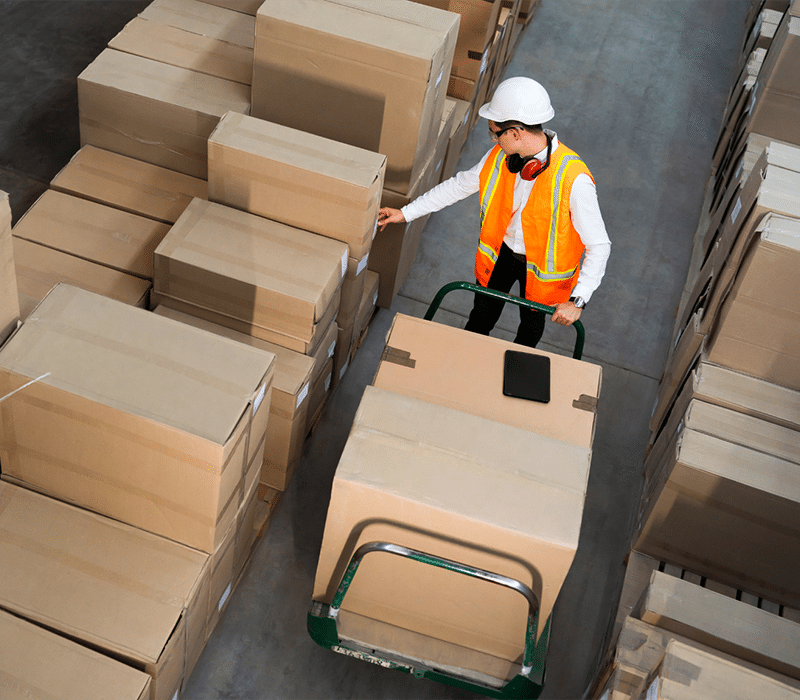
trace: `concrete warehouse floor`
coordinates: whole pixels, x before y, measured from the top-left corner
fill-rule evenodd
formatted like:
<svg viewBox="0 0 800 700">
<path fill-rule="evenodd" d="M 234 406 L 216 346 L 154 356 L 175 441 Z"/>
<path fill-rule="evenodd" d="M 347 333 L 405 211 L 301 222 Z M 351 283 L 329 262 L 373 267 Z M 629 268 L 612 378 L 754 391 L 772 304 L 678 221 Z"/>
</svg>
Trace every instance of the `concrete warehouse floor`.
<svg viewBox="0 0 800 700">
<path fill-rule="evenodd" d="M 675 310 L 685 279 L 715 141 L 743 37 L 743 22 L 750 0 L 542 0 L 504 75 L 529 75 L 549 89 L 557 114 L 551 125 L 562 140 L 581 154 L 596 177 L 601 207 L 613 245 L 605 280 L 583 315 L 587 338 L 584 359 L 603 366 L 603 382 L 580 548 L 555 610 L 545 698 L 580 698 L 588 683 L 621 589 L 624 559 L 641 486 L 641 469 L 649 435 L 647 426 L 667 352 Z M 430 217 L 414 266 L 391 310 L 379 310 L 359 353 L 327 405 L 322 422 L 309 439 L 301 465 L 280 503 L 245 575 L 196 668 L 183 697 L 192 700 L 248 698 L 411 698 L 474 697 L 469 693 L 354 660 L 316 646 L 306 632 L 306 618 L 332 478 L 364 386 L 371 382 L 394 312 L 421 316 L 438 288 L 450 280 L 471 279 L 477 233 L 477 203 L 474 197 Z M 0 1 L 0 188 L 9 192 L 16 222 L 79 147 L 76 76 L 149 0 L 75 1 Z M 436 321 L 462 326 L 471 300 L 463 293 L 447 297 Z M 491 144 L 482 119 L 468 139 L 460 165 L 471 167 Z M 575 333 L 550 324 L 541 348 L 569 353 Z M 496 335 L 510 339 L 516 324 L 516 309 L 506 311 Z"/>
</svg>

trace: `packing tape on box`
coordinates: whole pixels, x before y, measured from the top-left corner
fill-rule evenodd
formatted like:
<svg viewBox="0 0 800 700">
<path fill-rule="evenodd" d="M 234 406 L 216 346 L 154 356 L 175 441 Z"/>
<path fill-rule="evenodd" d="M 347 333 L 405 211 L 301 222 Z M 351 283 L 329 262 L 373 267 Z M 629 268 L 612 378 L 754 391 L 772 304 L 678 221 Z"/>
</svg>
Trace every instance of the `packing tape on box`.
<svg viewBox="0 0 800 700">
<path fill-rule="evenodd" d="M 679 658 L 673 657 L 670 661 L 669 665 L 662 666 L 661 676 L 665 679 L 678 683 L 685 686 L 691 686 L 693 682 L 697 681 L 700 675 L 701 667 Z"/>
<path fill-rule="evenodd" d="M 585 410 L 593 413 L 597 413 L 597 405 L 598 401 L 597 397 L 593 397 L 585 394 L 582 394 L 579 399 L 573 400 L 573 408 Z"/>
<path fill-rule="evenodd" d="M 4 396 L 0 397 L 0 402 L 1 402 L 18 392 L 35 383 L 45 378 L 50 375 L 50 372 L 47 372 L 23 385 L 9 393 Z"/>
<path fill-rule="evenodd" d="M 416 365 L 416 360 L 412 359 L 409 351 L 400 350 L 387 345 L 381 356 L 381 361 L 391 362 L 414 369 Z"/>
</svg>

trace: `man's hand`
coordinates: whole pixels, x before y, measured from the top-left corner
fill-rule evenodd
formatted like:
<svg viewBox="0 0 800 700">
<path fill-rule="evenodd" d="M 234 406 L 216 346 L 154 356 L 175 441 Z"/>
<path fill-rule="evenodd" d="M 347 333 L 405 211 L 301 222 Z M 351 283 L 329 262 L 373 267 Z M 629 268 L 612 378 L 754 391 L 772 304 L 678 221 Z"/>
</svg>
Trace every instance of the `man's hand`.
<svg viewBox="0 0 800 700">
<path fill-rule="evenodd" d="M 581 317 L 582 309 L 575 306 L 574 302 L 568 301 L 557 304 L 555 312 L 552 315 L 552 321 L 565 326 L 571 325 Z"/>
<path fill-rule="evenodd" d="M 384 207 L 379 210 L 378 221 L 378 225 L 382 232 L 386 226 L 391 223 L 405 223 L 405 219 L 402 213 L 399 209 Z"/>
</svg>

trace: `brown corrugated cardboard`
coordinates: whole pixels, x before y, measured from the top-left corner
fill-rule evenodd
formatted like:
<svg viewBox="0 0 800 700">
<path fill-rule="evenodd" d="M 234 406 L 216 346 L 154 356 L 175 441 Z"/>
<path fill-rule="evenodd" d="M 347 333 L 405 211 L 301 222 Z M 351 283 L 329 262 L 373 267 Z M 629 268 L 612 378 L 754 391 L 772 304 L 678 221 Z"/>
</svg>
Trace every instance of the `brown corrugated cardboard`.
<svg viewBox="0 0 800 700">
<path fill-rule="evenodd" d="M 800 697 L 800 691 L 786 684 L 743 666 L 710 650 L 696 648 L 672 639 L 666 648 L 664 657 L 648 679 L 646 689 L 640 697 L 655 700 L 749 700 L 755 698 L 770 698 L 776 700 L 795 700 Z"/>
<path fill-rule="evenodd" d="M 472 80 L 476 79 L 480 73 L 482 60 L 485 60 L 485 51 L 493 38 L 501 9 L 501 0 L 413 0 L 417 3 L 459 14 L 460 18 L 457 41 L 452 63 L 451 74 Z"/>
<path fill-rule="evenodd" d="M 0 492 L 4 508 L 0 512 L 0 535 L 3 564 L 0 569 L 0 603 L 3 608 L 111 656 L 151 675 L 151 700 L 171 700 L 178 692 L 185 677 L 186 646 L 195 640 L 187 639 L 187 630 L 205 631 L 210 572 L 208 555 L 116 521 L 1 481 Z"/>
<path fill-rule="evenodd" d="M 377 305 L 379 282 L 379 274 L 367 269 L 366 275 L 365 284 L 360 305 L 354 321 L 354 346 L 351 350 L 351 360 L 355 353 L 374 313 Z"/>
<path fill-rule="evenodd" d="M 250 86 L 252 79 L 253 49 L 195 33 L 157 21 L 136 17 L 127 24 L 108 44 L 111 49 L 136 55 L 163 63 Z M 245 16 L 231 11 L 233 15 Z"/>
<path fill-rule="evenodd" d="M 649 585 L 635 613 L 639 619 L 690 638 L 710 647 L 800 680 L 800 625 L 754 606 L 655 570 L 651 575 Z"/>
<path fill-rule="evenodd" d="M 81 148 L 51 182 L 50 187 L 55 190 L 118 208 L 128 212 L 171 224 L 177 220 L 194 197 L 207 199 L 207 182 L 203 180 L 88 145 Z"/>
<path fill-rule="evenodd" d="M 12 241 L 12 217 L 7 193 L 0 190 L 0 347 L 16 326 L 20 316 L 20 312 L 13 246 Z"/>
<path fill-rule="evenodd" d="M 149 280 L 153 278 L 153 255 L 156 248 L 169 231 L 169 225 L 158 221 L 126 212 L 116 208 L 53 190 L 47 190 L 42 195 L 18 222 L 13 230 L 13 235 L 125 273 Z"/>
<path fill-rule="evenodd" d="M 347 243 L 352 257 L 360 261 L 369 251 L 375 231 L 386 166 L 386 157 L 374 152 L 270 122 L 236 113 L 227 113 L 209 138 L 209 200 L 233 207 Z"/>
<path fill-rule="evenodd" d="M 592 445 L 596 420 L 595 412 L 601 385 L 601 366 L 538 350 L 530 353 L 549 357 L 551 365 L 551 400 L 547 404 L 503 395 L 504 354 L 508 349 L 521 349 L 513 343 L 398 313 L 389 332 L 384 353 L 373 382 L 375 386 L 528 430 L 589 449 Z"/>
<path fill-rule="evenodd" d="M 342 283 L 342 291 L 337 321 L 341 323 L 348 323 L 354 319 L 358 311 L 365 287 L 368 259 L 368 253 L 360 260 L 349 257 L 347 272 Z"/>
<path fill-rule="evenodd" d="M 19 306 L 22 320 L 27 317 L 56 284 L 63 282 L 135 306 L 146 308 L 149 298 L 150 282 L 142 279 L 21 238 L 13 237 L 14 258 L 19 296 Z"/>
<path fill-rule="evenodd" d="M 340 297 L 340 289 L 336 292 L 330 305 L 322 320 L 314 325 L 311 331 L 311 338 L 307 340 L 268 329 L 218 313 L 197 305 L 188 303 L 165 294 L 159 294 L 151 290 L 151 308 L 163 305 L 182 312 L 211 322 L 241 333 L 314 357 L 323 350 L 327 332 L 331 325 L 335 325 L 335 319 Z"/>
<path fill-rule="evenodd" d="M 0 611 L 0 675 L 2 679 L 2 693 L 5 700 L 24 700 L 47 697 L 63 700 L 85 700 L 90 697 L 95 698 L 108 697 L 120 700 L 149 700 L 151 676 L 4 611 Z"/>
<path fill-rule="evenodd" d="M 228 111 L 250 113 L 250 86 L 106 48 L 77 78 L 81 145 L 89 144 L 203 179 L 207 179 L 207 140 L 221 117 Z"/>
<path fill-rule="evenodd" d="M 254 45 L 255 21 L 251 16 L 225 8 L 194 0 L 154 0 L 138 15 L 143 19 L 160 23 L 187 31 L 202 36 L 213 38 L 229 44 L 245 47 L 252 49 Z"/>
<path fill-rule="evenodd" d="M 765 453 L 690 429 L 684 429 L 674 440 L 662 473 L 657 475 L 642 501 L 639 522 L 634 535 L 635 549 L 654 558 L 667 561 L 719 582 L 744 589 L 791 607 L 800 607 L 799 571 L 797 564 L 800 560 L 800 483 L 796 464 Z"/>
<path fill-rule="evenodd" d="M 797 270 L 800 262 L 800 220 L 770 215 L 766 217 L 745 253 L 726 296 L 707 342 L 708 360 L 795 390 L 800 390 L 800 350 L 796 339 L 800 336 L 800 305 L 797 300 L 800 293 Z"/>
<path fill-rule="evenodd" d="M 156 249 L 154 257 L 154 292 L 178 299 L 243 322 L 310 341 L 314 334 L 314 326 L 324 318 L 336 295 L 346 272 L 348 249 L 344 243 L 212 202 L 195 199 Z"/>
<path fill-rule="evenodd" d="M 333 374 L 334 358 L 332 353 L 322 366 L 319 374 L 312 381 L 309 392 L 308 403 L 308 419 L 306 430 L 307 435 L 315 427 L 325 404 L 333 383 Z M 269 481 L 276 483 L 287 483 L 291 476 L 289 472 L 284 473 L 280 472 L 264 484 L 271 485 Z M 334 331 L 338 333 L 338 326 L 333 324 Z"/>
<path fill-rule="evenodd" d="M 285 469 L 300 457 L 306 433 L 309 386 L 311 382 L 316 359 L 284 347 L 255 338 L 164 306 L 158 306 L 153 312 L 273 353 L 276 358 L 269 420 L 267 426 L 263 463 L 272 465 L 277 469 Z"/>
<path fill-rule="evenodd" d="M 539 634 L 551 610 L 574 556 L 577 545 L 590 459 L 589 450 L 524 430 L 367 385 L 335 475 L 313 594 L 314 600 L 330 602 L 354 549 L 365 542 L 386 541 L 507 575 L 531 587 L 540 601 Z M 375 555 L 363 559 L 342 605 L 343 610 L 505 660 L 513 665 L 523 650 L 528 603 L 518 592 L 398 557 Z M 396 649 L 400 653 L 415 653 L 415 649 Z"/>
<path fill-rule="evenodd" d="M 435 141 L 457 37 L 460 16 L 409 2 L 376 3 L 371 0 L 304 0 L 302 12 L 296 0 L 272 0 L 259 8 L 257 19 L 251 114 L 256 117 L 386 155 L 385 187 L 405 194 L 417 179 Z"/>
<path fill-rule="evenodd" d="M 236 11 L 255 16 L 259 7 L 263 4 L 263 0 L 201 0 L 204 2 Z"/>
<path fill-rule="evenodd" d="M 0 394 L 4 396 L 33 380 L 37 381 L 0 402 L 0 417 L 5 427 L 0 438 L 0 457 L 5 475 L 59 497 L 208 552 L 216 548 L 239 507 L 245 466 L 266 430 L 275 360 L 274 355 L 61 283 L 48 295 L 0 353 Z"/>
</svg>

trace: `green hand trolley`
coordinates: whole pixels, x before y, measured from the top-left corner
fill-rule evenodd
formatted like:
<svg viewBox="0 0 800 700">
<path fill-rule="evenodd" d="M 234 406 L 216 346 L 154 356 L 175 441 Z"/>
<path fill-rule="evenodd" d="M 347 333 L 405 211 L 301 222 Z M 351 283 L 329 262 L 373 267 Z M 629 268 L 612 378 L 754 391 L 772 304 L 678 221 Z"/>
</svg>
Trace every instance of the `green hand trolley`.
<svg viewBox="0 0 800 700">
<path fill-rule="evenodd" d="M 388 542 L 369 542 L 358 547 L 351 558 L 331 603 L 312 601 L 307 617 L 307 629 L 313 640 L 324 648 L 365 661 L 451 686 L 461 688 L 493 698 L 536 699 L 542 692 L 545 680 L 545 663 L 550 634 L 550 617 L 546 622 L 537 642 L 536 637 L 539 613 L 539 601 L 533 590 L 520 581 L 462 563 Z M 438 668 L 433 664 L 391 653 L 379 652 L 362 643 L 340 637 L 337 620 L 344 599 L 362 560 L 366 555 L 376 553 L 391 554 L 481 580 L 516 591 L 526 599 L 528 606 L 525 644 L 521 666 L 518 674 L 506 682 L 498 679 L 495 685 L 466 671 L 462 673 Z M 454 290 L 472 291 L 552 314 L 555 308 L 492 290 L 467 282 L 452 282 L 439 290 L 424 316 L 425 320 L 432 320 L 444 297 Z M 584 329 L 579 320 L 574 323 L 577 334 L 573 355 L 573 359 L 581 359 L 584 343 Z"/>
</svg>

